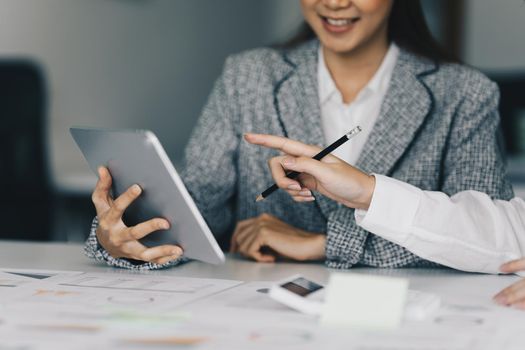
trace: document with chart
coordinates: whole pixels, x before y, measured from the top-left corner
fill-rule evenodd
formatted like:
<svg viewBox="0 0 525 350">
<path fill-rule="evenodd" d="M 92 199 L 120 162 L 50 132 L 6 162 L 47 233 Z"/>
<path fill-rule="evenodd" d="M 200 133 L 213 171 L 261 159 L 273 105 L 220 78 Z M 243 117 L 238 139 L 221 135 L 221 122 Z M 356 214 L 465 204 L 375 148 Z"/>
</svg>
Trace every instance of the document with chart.
<svg viewBox="0 0 525 350">
<path fill-rule="evenodd" d="M 67 271 L 19 270 L 0 268 L 0 349 L 58 349 L 74 340 L 77 344 L 76 349 L 92 349 L 99 345 L 123 346 L 127 344 L 145 346 L 150 340 L 173 334 L 174 329 L 187 324 L 192 317 L 189 312 L 180 310 L 180 308 L 236 286 L 243 282 L 230 280 L 175 277 L 156 272 L 146 274 L 120 270 L 113 270 L 107 273 L 90 273 Z M 198 337 L 182 337 L 170 339 L 172 345 L 196 342 Z"/>
<path fill-rule="evenodd" d="M 70 309 L 87 309 L 106 308 L 117 309 L 121 308 L 154 311 L 167 311 L 217 293 L 240 284 L 240 281 L 178 277 L 158 276 L 124 273 L 98 273 L 66 272 L 46 275 L 40 272 L 27 272 L 23 273 L 6 270 L 0 272 L 0 283 L 17 286 L 17 293 L 2 302 L 9 301 L 7 309 L 20 308 L 35 310 L 62 307 L 66 306 Z"/>
<path fill-rule="evenodd" d="M 398 330 L 379 336 L 375 333 L 366 334 L 323 328 L 315 317 L 299 313 L 269 298 L 268 291 L 274 281 L 248 282 L 171 276 L 162 271 L 136 272 L 121 270 L 109 270 L 105 273 L 65 271 L 17 270 L 0 268 L 0 349 L 22 349 L 27 350 L 70 349 L 74 341 L 74 349 L 140 349 L 179 348 L 204 350 L 211 349 L 317 349 L 328 346 L 332 349 L 357 350 L 370 349 L 395 350 L 411 348 L 421 350 L 491 350 L 496 349 L 517 350 L 498 324 L 502 323 L 522 325 L 522 313 L 496 307 L 489 303 L 477 305 L 459 302 L 448 303 L 434 316 L 423 322 L 403 324 Z M 451 337 L 450 332 L 461 328 L 462 333 Z M 523 327 L 512 331 L 519 335 Z"/>
</svg>

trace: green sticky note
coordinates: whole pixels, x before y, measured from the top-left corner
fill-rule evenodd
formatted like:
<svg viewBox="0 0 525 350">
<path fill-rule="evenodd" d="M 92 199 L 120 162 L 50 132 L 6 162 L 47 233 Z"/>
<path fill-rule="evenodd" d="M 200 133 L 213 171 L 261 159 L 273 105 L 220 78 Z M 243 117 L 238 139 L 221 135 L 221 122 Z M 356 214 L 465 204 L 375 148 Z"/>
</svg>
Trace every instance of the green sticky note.
<svg viewBox="0 0 525 350">
<path fill-rule="evenodd" d="M 409 283 L 407 279 L 347 273 L 333 273 L 330 277 L 321 317 L 321 324 L 330 327 L 354 328 L 364 330 L 389 330 L 397 328 L 400 324 L 402 319 L 407 296 Z"/>
</svg>

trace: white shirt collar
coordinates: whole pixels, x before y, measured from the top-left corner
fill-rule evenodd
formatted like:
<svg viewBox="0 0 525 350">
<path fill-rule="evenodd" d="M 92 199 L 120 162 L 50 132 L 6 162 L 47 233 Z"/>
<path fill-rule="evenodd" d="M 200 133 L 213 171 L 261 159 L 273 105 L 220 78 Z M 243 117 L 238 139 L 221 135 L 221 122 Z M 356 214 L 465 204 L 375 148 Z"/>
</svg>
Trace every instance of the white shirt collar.
<svg viewBox="0 0 525 350">
<path fill-rule="evenodd" d="M 387 52 L 379 68 L 372 78 L 360 92 L 356 100 L 365 94 L 365 92 L 369 92 L 373 93 L 377 92 L 388 84 L 399 55 L 399 49 L 396 44 L 391 43 Z M 341 97 L 333 79 L 326 65 L 322 48 L 320 44 L 318 52 L 318 78 L 320 103 L 324 104 L 333 94 L 337 93 Z"/>
</svg>

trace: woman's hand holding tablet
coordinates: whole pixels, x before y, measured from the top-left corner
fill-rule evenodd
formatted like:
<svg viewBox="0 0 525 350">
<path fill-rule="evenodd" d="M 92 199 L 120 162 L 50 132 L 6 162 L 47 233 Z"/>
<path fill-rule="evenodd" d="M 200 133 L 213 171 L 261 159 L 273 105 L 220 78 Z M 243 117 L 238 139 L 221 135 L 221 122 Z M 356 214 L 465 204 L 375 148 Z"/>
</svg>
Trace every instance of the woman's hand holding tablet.
<svg viewBox="0 0 525 350">
<path fill-rule="evenodd" d="M 71 128 L 71 134 L 94 172 L 98 173 L 100 178 L 93 193 L 93 201 L 96 207 L 97 217 L 93 222 L 92 231 L 88 240 L 94 242 L 97 251 L 106 259 L 127 258 L 160 265 L 176 260 L 184 253 L 184 258 L 215 264 L 223 263 L 225 258 L 217 242 L 184 184 L 156 136 L 148 130 L 116 130 L 85 128 Z M 117 266 L 129 267 L 130 261 L 112 262 Z M 131 266 L 136 266 L 135 262 L 131 262 Z"/>
<path fill-rule="evenodd" d="M 183 254 L 183 250 L 179 246 L 173 245 L 162 245 L 150 248 L 142 244 L 139 240 L 151 233 L 161 230 L 166 230 L 170 228 L 169 222 L 162 218 L 155 218 L 129 227 L 124 223 L 122 218 L 126 209 L 141 195 L 142 189 L 137 184 L 130 187 L 116 199 L 112 199 L 111 192 L 112 178 L 107 168 L 101 166 L 98 170 L 99 179 L 92 195 L 92 200 L 95 206 L 99 223 L 97 231 L 97 237 L 100 243 L 108 252 L 112 256 L 116 258 L 126 258 L 159 264 L 163 264 L 179 258 Z"/>
</svg>

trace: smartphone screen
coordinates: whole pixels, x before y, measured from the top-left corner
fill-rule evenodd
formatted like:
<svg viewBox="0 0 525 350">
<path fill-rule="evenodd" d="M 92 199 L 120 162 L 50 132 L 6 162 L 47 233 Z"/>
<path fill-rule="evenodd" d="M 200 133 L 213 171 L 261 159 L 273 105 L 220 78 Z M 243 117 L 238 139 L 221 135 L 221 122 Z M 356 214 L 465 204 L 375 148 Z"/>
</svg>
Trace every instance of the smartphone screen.
<svg viewBox="0 0 525 350">
<path fill-rule="evenodd" d="M 280 285 L 280 287 L 300 296 L 305 297 L 314 292 L 319 290 L 324 287 L 316 283 L 303 278 L 298 278 L 294 280 Z"/>
</svg>

